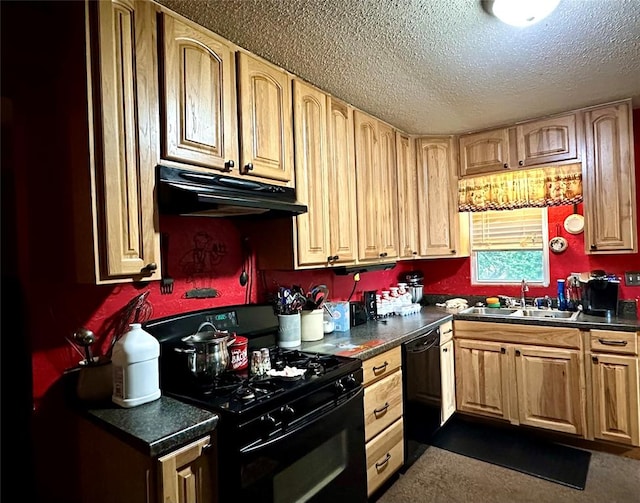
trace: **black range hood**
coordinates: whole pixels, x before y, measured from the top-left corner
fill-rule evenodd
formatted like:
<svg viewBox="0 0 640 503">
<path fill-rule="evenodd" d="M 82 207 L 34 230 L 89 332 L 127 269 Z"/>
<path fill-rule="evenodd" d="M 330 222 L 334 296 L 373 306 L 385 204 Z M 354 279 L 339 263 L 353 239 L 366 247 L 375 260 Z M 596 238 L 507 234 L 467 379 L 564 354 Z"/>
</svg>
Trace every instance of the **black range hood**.
<svg viewBox="0 0 640 503">
<path fill-rule="evenodd" d="M 242 216 L 269 217 L 295 216 L 309 211 L 307 206 L 296 201 L 295 189 L 248 180 L 244 180 L 220 174 L 214 174 L 157 165 L 157 178 L 158 202 L 160 213 L 176 215 L 216 217 L 238 217 Z"/>
</svg>

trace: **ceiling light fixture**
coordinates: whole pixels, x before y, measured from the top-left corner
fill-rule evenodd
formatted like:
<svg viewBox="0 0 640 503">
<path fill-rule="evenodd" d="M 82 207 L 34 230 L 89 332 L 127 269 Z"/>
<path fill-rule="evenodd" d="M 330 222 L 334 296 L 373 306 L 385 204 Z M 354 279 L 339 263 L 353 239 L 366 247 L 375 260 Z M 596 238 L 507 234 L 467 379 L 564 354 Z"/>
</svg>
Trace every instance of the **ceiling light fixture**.
<svg viewBox="0 0 640 503">
<path fill-rule="evenodd" d="M 491 13 L 506 24 L 518 27 L 525 27 L 536 23 L 550 14 L 558 5 L 561 0 L 492 0 L 489 6 Z"/>
</svg>

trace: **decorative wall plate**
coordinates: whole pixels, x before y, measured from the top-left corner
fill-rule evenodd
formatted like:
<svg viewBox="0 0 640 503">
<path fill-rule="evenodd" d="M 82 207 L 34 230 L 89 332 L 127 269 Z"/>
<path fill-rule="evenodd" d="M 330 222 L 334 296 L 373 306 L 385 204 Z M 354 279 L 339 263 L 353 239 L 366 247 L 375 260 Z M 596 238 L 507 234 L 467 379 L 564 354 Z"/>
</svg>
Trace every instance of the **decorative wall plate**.
<svg viewBox="0 0 640 503">
<path fill-rule="evenodd" d="M 568 216 L 564 221 L 564 227 L 566 231 L 572 234 L 579 234 L 583 232 L 584 228 L 584 217 L 579 214 L 575 213 Z"/>
<path fill-rule="evenodd" d="M 568 247 L 568 243 L 566 239 L 560 236 L 556 236 L 549 241 L 549 246 L 550 250 L 554 253 L 561 253 L 565 251 Z"/>
</svg>

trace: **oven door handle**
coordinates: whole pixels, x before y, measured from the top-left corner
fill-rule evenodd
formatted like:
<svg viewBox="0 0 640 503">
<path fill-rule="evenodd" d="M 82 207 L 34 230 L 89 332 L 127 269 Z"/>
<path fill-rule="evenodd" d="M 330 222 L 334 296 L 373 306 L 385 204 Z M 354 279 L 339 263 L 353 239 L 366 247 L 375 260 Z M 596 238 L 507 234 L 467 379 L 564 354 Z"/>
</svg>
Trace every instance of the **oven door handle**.
<svg viewBox="0 0 640 503">
<path fill-rule="evenodd" d="M 414 354 L 422 353 L 439 346 L 439 332 L 437 328 L 426 333 L 407 343 L 405 347 L 407 352 Z"/>
<path fill-rule="evenodd" d="M 252 453 L 258 451 L 297 433 L 301 429 L 309 427 L 314 423 L 321 420 L 328 415 L 335 413 L 339 414 L 354 401 L 358 400 L 363 401 L 364 388 L 360 385 L 357 391 L 336 406 L 333 400 L 327 404 L 320 407 L 315 411 L 311 413 L 313 417 L 307 416 L 304 421 L 301 421 L 290 429 L 287 429 L 274 436 L 262 441 L 244 447 L 240 449 L 241 454 Z M 317 416 L 314 415 L 319 412 Z"/>
</svg>

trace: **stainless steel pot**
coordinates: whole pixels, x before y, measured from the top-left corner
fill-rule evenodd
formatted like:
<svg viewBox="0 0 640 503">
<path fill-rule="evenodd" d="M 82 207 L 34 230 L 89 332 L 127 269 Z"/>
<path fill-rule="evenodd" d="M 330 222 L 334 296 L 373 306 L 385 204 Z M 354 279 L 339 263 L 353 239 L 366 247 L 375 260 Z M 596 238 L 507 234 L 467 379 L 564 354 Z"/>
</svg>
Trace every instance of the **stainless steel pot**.
<svg viewBox="0 0 640 503">
<path fill-rule="evenodd" d="M 230 361 L 229 346 L 235 342 L 236 338 L 234 334 L 231 334 L 227 331 L 219 331 L 211 322 L 203 322 L 195 333 L 180 340 L 186 344 L 187 348 L 174 348 L 175 351 L 186 354 L 188 368 L 192 374 L 199 378 L 204 377 L 214 378 L 226 370 Z M 209 326 L 212 330 L 202 330 Z"/>
</svg>

